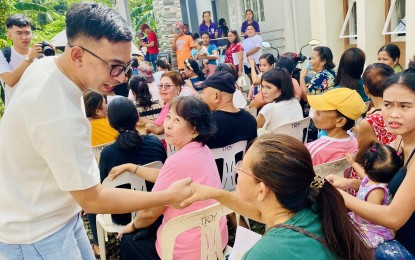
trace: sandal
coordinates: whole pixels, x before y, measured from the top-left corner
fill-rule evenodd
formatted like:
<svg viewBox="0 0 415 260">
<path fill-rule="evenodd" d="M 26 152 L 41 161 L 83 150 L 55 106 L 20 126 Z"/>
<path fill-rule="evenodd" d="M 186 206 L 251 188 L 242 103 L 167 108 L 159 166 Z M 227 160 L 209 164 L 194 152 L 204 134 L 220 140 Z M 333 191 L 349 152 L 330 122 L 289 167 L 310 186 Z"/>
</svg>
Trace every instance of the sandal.
<svg viewBox="0 0 415 260">
<path fill-rule="evenodd" d="M 100 257 L 100 250 L 98 245 L 92 244 L 91 247 L 92 245 L 92 250 L 93 252 L 96 257 Z"/>
</svg>

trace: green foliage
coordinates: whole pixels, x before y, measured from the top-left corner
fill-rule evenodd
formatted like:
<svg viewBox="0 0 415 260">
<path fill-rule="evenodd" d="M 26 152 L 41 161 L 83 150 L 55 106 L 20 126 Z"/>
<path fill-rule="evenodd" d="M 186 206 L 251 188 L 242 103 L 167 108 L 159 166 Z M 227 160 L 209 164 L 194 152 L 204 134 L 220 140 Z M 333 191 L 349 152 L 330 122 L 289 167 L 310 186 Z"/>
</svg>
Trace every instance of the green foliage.
<svg viewBox="0 0 415 260">
<path fill-rule="evenodd" d="M 135 32 L 139 30 L 141 25 L 144 23 L 148 24 L 155 32 L 156 30 L 156 23 L 154 14 L 153 9 L 153 0 L 129 0 L 130 13 L 131 19 L 132 27 Z"/>
<path fill-rule="evenodd" d="M 5 107 L 3 103 L 1 97 L 0 100 L 0 121 L 4 113 Z"/>
</svg>

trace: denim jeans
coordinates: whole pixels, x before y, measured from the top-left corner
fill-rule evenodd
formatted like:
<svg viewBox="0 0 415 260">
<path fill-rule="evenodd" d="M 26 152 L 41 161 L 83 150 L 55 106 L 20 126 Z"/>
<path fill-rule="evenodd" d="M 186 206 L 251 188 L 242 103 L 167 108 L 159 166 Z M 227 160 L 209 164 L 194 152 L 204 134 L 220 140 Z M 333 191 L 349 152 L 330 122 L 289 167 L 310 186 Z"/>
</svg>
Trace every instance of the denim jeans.
<svg viewBox="0 0 415 260">
<path fill-rule="evenodd" d="M 157 70 L 156 63 L 156 61 L 158 57 L 158 53 L 154 54 L 148 54 L 148 58 L 149 60 L 152 64 L 154 72 L 158 71 Z"/>
<path fill-rule="evenodd" d="M 95 258 L 93 253 L 87 236 L 84 227 L 83 222 L 78 213 L 68 221 L 60 230 L 41 240 L 31 244 L 10 244 L 0 243 L 0 259 L 6 259 L 10 260 L 19 259 L 80 259 L 94 260 Z"/>
<path fill-rule="evenodd" d="M 389 260 L 395 259 L 415 260 L 415 256 L 409 253 L 405 247 L 397 241 L 395 240 L 389 240 L 379 245 L 375 250 L 375 258 L 378 259 L 384 260 L 391 259 Z"/>
</svg>

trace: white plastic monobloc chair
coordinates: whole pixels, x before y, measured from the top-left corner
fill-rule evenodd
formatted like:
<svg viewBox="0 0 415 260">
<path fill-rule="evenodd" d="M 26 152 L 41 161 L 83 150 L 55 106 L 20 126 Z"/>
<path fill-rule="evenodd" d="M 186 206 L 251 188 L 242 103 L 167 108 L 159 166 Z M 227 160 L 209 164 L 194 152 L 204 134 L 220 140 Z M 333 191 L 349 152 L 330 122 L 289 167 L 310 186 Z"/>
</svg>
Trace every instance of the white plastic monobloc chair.
<svg viewBox="0 0 415 260">
<path fill-rule="evenodd" d="M 97 233 L 100 250 L 100 260 L 106 260 L 105 249 L 105 240 L 108 240 L 107 235 L 108 232 L 113 233 L 118 233 L 123 226 L 113 223 L 111 216 L 111 214 L 97 214 L 96 217 L 96 223 Z M 137 175 L 129 172 L 125 172 L 113 180 L 108 177 L 103 180 L 102 184 L 103 188 L 113 188 L 125 184 L 131 184 L 131 189 L 141 191 L 147 191 L 145 180 L 141 178 Z M 154 168 L 160 169 L 164 164 L 160 161 L 156 161 L 151 163 L 144 165 L 145 167 Z M 132 212 L 132 218 L 134 218 L 137 212 Z"/>
<path fill-rule="evenodd" d="M 96 159 L 97 163 L 99 163 L 100 155 L 103 149 L 108 146 L 114 143 L 115 142 L 109 142 L 107 143 L 95 146 L 92 147 L 93 152 Z"/>
<path fill-rule="evenodd" d="M 175 146 L 170 144 L 166 144 L 167 146 L 167 156 L 170 157 L 172 155 L 177 151 Z M 160 140 L 165 140 L 165 135 L 163 134 L 159 135 L 154 135 Z"/>
<path fill-rule="evenodd" d="M 211 149 L 215 160 L 223 159 L 223 169 L 218 169 L 222 174 L 221 180 L 223 189 L 230 191 L 234 190 L 236 185 L 235 176 L 235 166 L 238 161 L 242 159 L 242 158 L 237 161 L 235 157 L 237 154 L 242 152 L 242 157 L 245 151 L 247 145 L 247 141 L 243 140 L 227 146 L 220 148 Z"/>
<path fill-rule="evenodd" d="M 233 212 L 233 211 L 221 204 L 217 203 L 208 207 L 176 217 L 167 222 L 163 228 L 160 239 L 161 243 L 162 259 L 165 260 L 172 260 L 173 256 L 175 241 L 177 236 L 181 233 L 196 227 L 201 229 L 201 257 L 198 259 L 217 260 L 224 260 L 220 227 L 220 221 L 221 217 L 225 216 Z"/>
<path fill-rule="evenodd" d="M 310 118 L 308 117 L 300 120 L 288 123 L 280 126 L 272 132 L 274 133 L 285 134 L 296 138 L 301 141 L 303 141 L 303 132 L 305 128 L 306 130 L 306 135 L 305 133 L 304 143 L 307 143 L 308 135 L 308 129 L 310 122 Z"/>
<path fill-rule="evenodd" d="M 345 157 L 340 159 L 339 159 L 329 162 L 323 164 L 317 165 L 313 167 L 316 174 L 326 177 L 327 175 L 332 174 L 342 177 L 346 177 L 344 174 L 345 170 L 351 167 L 349 163 L 347 161 Z"/>
</svg>

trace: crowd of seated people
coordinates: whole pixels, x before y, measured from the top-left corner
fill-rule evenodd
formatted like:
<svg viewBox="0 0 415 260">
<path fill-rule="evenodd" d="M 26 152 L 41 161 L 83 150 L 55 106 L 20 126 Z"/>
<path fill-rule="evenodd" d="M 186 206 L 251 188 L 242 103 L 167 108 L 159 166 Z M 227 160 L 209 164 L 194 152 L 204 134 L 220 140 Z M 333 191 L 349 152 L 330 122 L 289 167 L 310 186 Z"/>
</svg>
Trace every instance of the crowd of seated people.
<svg viewBox="0 0 415 260">
<path fill-rule="evenodd" d="M 237 80 L 240 75 L 241 63 L 222 63 L 206 78 L 195 60 L 186 58 L 181 72 L 173 71 L 164 60 L 156 61 L 159 71 L 155 73 L 159 98 L 153 98 L 144 75 L 133 76 L 128 83 L 135 103 L 121 97 L 110 104 L 108 128 L 114 127 L 118 133 L 117 141 L 103 151 L 100 163 L 102 179 L 109 175 L 115 177 L 127 170 L 154 184 L 153 190 L 161 190 L 175 180 L 189 176 L 193 178 L 193 196 L 186 203 L 213 198 L 239 213 L 270 226 L 270 231 L 245 255 L 245 259 L 279 255 L 295 256 L 296 243 L 302 243 L 308 255 L 321 246 L 327 246 L 328 250 L 318 251 L 326 258 L 370 258 L 383 256 L 392 248 L 398 248 L 398 256 L 413 257 L 415 242 L 411 232 L 415 229 L 414 217 L 413 182 L 407 181 L 415 178 L 408 168 L 412 169 L 412 133 L 415 129 L 410 112 L 415 99 L 413 79 L 415 72 L 410 69 L 401 74 L 394 74 L 400 58 L 390 64 L 374 63 L 364 69 L 365 53 L 357 48 L 350 48 L 343 53 L 336 73 L 333 55 L 329 47 L 319 46 L 314 49 L 310 62 L 311 68 L 302 70 L 299 82 L 291 77 L 295 65 L 287 58 L 275 59 L 270 53 L 248 58 L 251 69 L 252 87 L 249 91 L 246 109 L 236 106 L 235 97 L 238 90 Z M 123 236 L 120 253 L 123 258 L 157 259 L 162 258 L 159 238 L 162 227 L 172 218 L 213 204 L 213 200 L 201 204 L 197 202 L 184 210 L 163 207 L 140 211 L 135 219 L 122 222 L 125 226 L 119 236 Z M 241 154 L 234 162 L 244 161 L 235 168 L 239 179 L 235 194 L 220 191 L 222 174 L 209 149 L 226 147 L 243 140 L 252 145 L 243 159 Z M 316 136 L 306 141 L 305 146 L 295 141 L 304 138 L 303 129 L 299 129 L 293 138 L 283 135 L 269 134 L 256 138 L 264 132 L 273 133 L 282 125 L 303 119 L 304 115 L 313 118 L 309 131 L 316 131 Z M 314 174 L 312 167 L 346 157 L 351 167 L 351 174 L 346 177 L 330 175 L 325 180 Z M 197 258 L 200 254 L 199 232 L 180 235 L 175 245 L 174 257 L 190 254 Z M 126 116 L 124 120 L 131 120 L 129 127 L 111 121 L 111 106 L 121 114 L 116 117 L 121 118 L 131 104 L 138 114 Z M 284 212 L 284 217 L 267 218 L 268 211 L 261 204 L 265 198 L 274 201 Z M 339 200 L 341 195 L 345 199 L 347 208 L 342 205 L 336 205 L 342 227 L 330 224 L 334 208 L 325 206 Z M 106 117 L 106 110 L 99 101 L 88 115 L 91 121 Z M 147 139 L 156 145 L 159 157 L 154 154 L 147 156 L 138 155 Z M 285 198 L 290 193 L 280 193 L 280 189 L 300 192 L 307 190 L 303 201 L 293 202 Z M 157 160 L 166 161 L 161 170 L 150 170 L 140 165 Z M 251 41 L 255 50 L 253 25 L 247 25 L 246 42 Z M 127 133 L 131 137 L 124 139 L 135 144 L 128 149 L 117 144 Z M 166 143 L 175 146 L 176 152 L 166 160 Z M 221 225 L 223 248 L 228 242 L 224 219 Z M 294 245 L 290 251 L 281 246 L 269 253 L 271 244 Z M 390 213 L 399 210 L 398 216 L 381 217 L 374 212 Z M 234 34 L 231 29 L 228 34 L 230 46 L 235 43 Z M 247 111 L 248 107 L 255 107 L 259 112 L 254 116 Z M 298 226 L 319 239 L 294 230 Z M 107 156 L 110 150 L 118 154 L 115 158 L 124 158 L 118 161 L 111 155 Z M 380 61 L 388 49 L 379 50 Z M 149 134 L 164 135 L 161 141 Z M 303 216 L 308 216 L 309 222 L 301 224 Z M 259 195 L 248 193 L 254 186 Z M 287 150 L 292 151 L 281 158 L 272 154 L 286 154 Z M 306 75 L 314 73 L 310 81 L 306 82 Z M 141 136 L 137 131 L 140 127 L 145 130 Z M 358 118 L 363 118 L 359 126 L 355 124 Z M 348 244 L 341 243 L 346 235 Z M 195 242 L 194 247 L 183 241 Z M 388 167 L 382 166 L 386 161 L 391 163 Z M 146 229 L 145 236 L 137 235 Z M 209 33 L 202 33 L 206 38 L 210 38 Z M 367 112 L 367 101 L 372 102 Z M 321 213 L 327 217 L 320 220 Z M 288 171 L 293 173 L 288 180 Z M 316 214 L 316 207 L 322 212 Z M 241 50 L 249 49 L 241 45 Z M 389 194 L 395 195 L 391 201 Z M 328 238 L 333 242 L 327 245 Z M 254 86 L 258 86 L 254 95 Z"/>
</svg>

